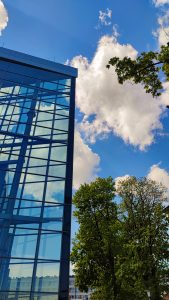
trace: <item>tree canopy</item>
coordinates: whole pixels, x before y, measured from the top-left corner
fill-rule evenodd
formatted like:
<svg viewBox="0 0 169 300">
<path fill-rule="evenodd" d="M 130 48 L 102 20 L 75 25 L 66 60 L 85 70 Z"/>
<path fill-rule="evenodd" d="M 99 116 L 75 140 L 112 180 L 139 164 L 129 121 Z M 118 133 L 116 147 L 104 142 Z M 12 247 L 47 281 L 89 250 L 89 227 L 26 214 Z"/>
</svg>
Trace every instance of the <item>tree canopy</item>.
<svg viewBox="0 0 169 300">
<path fill-rule="evenodd" d="M 146 178 L 138 179 L 134 177 L 130 177 L 126 180 L 122 181 L 118 189 L 118 193 L 122 200 L 121 204 L 123 225 L 124 241 L 124 247 L 127 253 L 122 265 L 123 270 L 123 280 L 125 285 L 127 281 L 124 278 L 127 277 L 131 283 L 125 287 L 130 289 L 134 286 L 133 292 L 136 292 L 138 288 L 142 294 L 141 299 L 146 299 L 145 291 L 150 291 L 151 299 L 156 300 L 161 299 L 162 292 L 169 287 L 164 287 L 165 284 L 164 279 L 164 274 L 168 272 L 168 263 L 169 259 L 168 244 L 168 221 L 164 211 L 163 203 L 166 199 L 166 195 L 165 188 L 161 185 L 153 181 Z"/>
<path fill-rule="evenodd" d="M 90 288 L 93 290 L 92 299 L 103 300 L 119 300 L 123 299 L 136 300 L 148 300 L 147 291 L 150 291 L 152 300 L 157 300 L 161 299 L 163 292 L 168 291 L 168 284 L 165 280 L 168 269 L 169 256 L 168 249 L 168 221 L 164 211 L 163 202 L 166 198 L 165 189 L 160 185 L 153 181 L 146 178 L 138 179 L 131 177 L 120 182 L 115 189 L 115 183 L 111 177 L 105 179 L 101 178 L 97 178 L 94 182 L 82 185 L 74 196 L 73 202 L 75 206 L 75 216 L 79 224 L 79 229 L 74 240 L 71 258 L 74 268 L 76 283 L 80 290 L 86 291 Z"/>
<path fill-rule="evenodd" d="M 121 59 L 118 57 L 112 57 L 107 64 L 107 68 L 114 66 L 117 74 L 119 83 L 122 84 L 127 80 L 131 80 L 136 84 L 140 83 L 143 84 L 144 88 L 147 93 L 152 93 L 153 97 L 161 95 L 163 87 L 161 77 L 167 81 L 169 80 L 169 43 L 165 46 L 164 44 L 161 48 L 159 52 L 155 52 L 151 51 L 142 53 L 134 60 L 128 57 Z"/>
<path fill-rule="evenodd" d="M 117 209 L 115 203 L 112 201 L 115 196 L 115 189 L 113 180 L 110 178 L 104 179 L 98 178 L 96 181 L 89 184 L 83 184 L 75 194 L 73 200 L 76 210 L 74 214 L 79 223 L 80 227 L 75 239 L 71 257 L 72 262 L 75 266 L 76 281 L 80 289 L 84 290 L 88 290 L 89 287 L 95 289 L 94 298 L 107 300 L 116 299 L 117 289 L 115 270 L 115 258 L 120 250 L 119 237 L 120 222 L 117 219 Z"/>
</svg>

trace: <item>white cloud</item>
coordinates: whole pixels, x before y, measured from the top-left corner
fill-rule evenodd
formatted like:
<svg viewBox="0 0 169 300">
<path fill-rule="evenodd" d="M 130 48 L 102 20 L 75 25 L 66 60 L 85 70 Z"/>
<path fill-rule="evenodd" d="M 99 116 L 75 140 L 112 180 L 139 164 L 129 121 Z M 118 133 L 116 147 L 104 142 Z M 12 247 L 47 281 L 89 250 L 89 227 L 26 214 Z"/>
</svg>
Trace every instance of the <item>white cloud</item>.
<svg viewBox="0 0 169 300">
<path fill-rule="evenodd" d="M 169 191 L 169 174 L 166 170 L 159 167 L 159 164 L 155 164 L 152 166 L 151 167 L 147 176 L 150 179 L 155 181 L 159 183 L 162 183 Z"/>
<path fill-rule="evenodd" d="M 98 155 L 96 153 L 92 152 L 91 148 L 86 144 L 84 142 L 80 134 L 76 128 L 75 132 L 75 136 L 74 157 L 74 168 L 73 185 L 75 189 L 79 188 L 80 184 L 85 183 L 83 182 L 88 182 L 94 179 L 97 175 L 100 159 Z"/>
<path fill-rule="evenodd" d="M 77 80 L 77 93 L 76 100 L 77 106 L 84 115 L 83 121 L 80 127 L 80 129 L 85 135 L 86 140 L 94 143 L 97 137 L 103 138 L 110 133 L 113 133 L 121 138 L 126 142 L 138 147 L 143 150 L 154 142 L 155 130 L 162 128 L 160 120 L 163 110 L 158 99 L 153 99 L 151 95 L 146 93 L 141 85 L 132 85 L 129 81 L 122 86 L 118 83 L 114 68 L 106 69 L 106 65 L 111 57 L 116 56 L 123 58 L 124 56 L 128 56 L 135 60 L 137 52 L 130 44 L 122 45 L 117 42 L 116 37 L 105 35 L 100 40 L 97 49 L 91 62 L 90 63 L 86 57 L 80 56 L 74 57 L 71 64 L 79 68 L 79 76 Z"/>
<path fill-rule="evenodd" d="M 157 38 L 159 46 L 167 44 L 168 41 L 169 43 L 169 10 L 168 10 L 164 13 L 166 14 L 161 15 L 158 19 L 159 28 L 154 32 L 153 31 L 153 35 Z"/>
<path fill-rule="evenodd" d="M 169 10 L 167 10 L 164 15 L 161 15 L 158 19 L 159 28 L 154 32 L 153 31 L 153 35 L 157 38 L 159 49 L 162 45 L 166 45 L 169 41 Z M 169 105 L 169 82 L 167 81 L 165 82 L 163 82 L 163 92 L 160 97 L 161 103 L 162 103 L 166 106 L 167 105 Z"/>
<path fill-rule="evenodd" d="M 115 178 L 115 185 L 116 191 L 118 189 L 121 183 L 122 182 L 130 178 L 132 176 L 128 175 L 123 175 L 125 176 L 120 176 Z"/>
<path fill-rule="evenodd" d="M 169 0 L 153 0 L 153 4 L 154 3 L 156 7 L 161 6 L 167 4 L 169 4 Z"/>
<path fill-rule="evenodd" d="M 8 22 L 8 14 L 6 9 L 4 5 L 1 0 L 0 1 L 0 36 L 2 32 L 6 27 Z"/>
<path fill-rule="evenodd" d="M 116 24 L 114 24 L 112 29 L 113 31 L 113 36 L 116 38 L 118 38 L 120 34 L 119 35 L 118 29 L 118 25 Z"/>
<path fill-rule="evenodd" d="M 169 105 L 169 82 L 164 82 L 163 84 L 163 88 L 164 90 L 160 97 L 161 102 L 165 105 Z"/>
<path fill-rule="evenodd" d="M 99 14 L 99 20 L 102 25 L 107 26 L 111 25 L 112 10 L 111 10 L 108 8 L 107 7 L 106 11 L 101 11 L 100 9 Z"/>
<path fill-rule="evenodd" d="M 166 200 L 164 201 L 164 205 L 167 206 L 169 205 L 168 201 L 169 197 L 169 172 L 168 172 L 164 169 L 159 167 L 159 164 L 155 164 L 152 166 L 151 167 L 147 176 L 147 178 L 155 181 L 158 183 L 161 183 L 166 189 Z"/>
</svg>

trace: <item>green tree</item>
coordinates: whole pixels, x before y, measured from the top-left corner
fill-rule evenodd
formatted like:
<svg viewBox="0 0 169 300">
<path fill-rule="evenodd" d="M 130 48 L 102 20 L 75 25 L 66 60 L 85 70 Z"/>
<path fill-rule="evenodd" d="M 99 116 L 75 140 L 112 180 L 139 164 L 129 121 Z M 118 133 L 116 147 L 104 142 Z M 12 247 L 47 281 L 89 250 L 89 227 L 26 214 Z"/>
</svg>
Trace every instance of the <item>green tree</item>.
<svg viewBox="0 0 169 300">
<path fill-rule="evenodd" d="M 167 82 L 169 79 L 169 43 L 165 46 L 164 44 L 159 52 L 155 52 L 151 51 L 142 53 L 134 60 L 128 57 L 121 59 L 117 57 L 112 57 L 107 64 L 107 68 L 114 66 L 117 74 L 119 83 L 122 84 L 127 80 L 132 80 L 135 84 L 142 83 L 147 93 L 151 93 L 153 96 L 159 96 L 161 93 L 163 87 L 161 78 L 164 78 Z"/>
<path fill-rule="evenodd" d="M 121 223 L 117 218 L 117 206 L 113 200 L 115 196 L 115 190 L 114 183 L 111 177 L 106 179 L 98 178 L 93 183 L 82 185 L 75 194 L 73 200 L 76 210 L 74 214 L 79 224 L 79 230 L 74 241 L 71 257 L 72 262 L 74 265 L 76 283 L 80 289 L 85 291 L 89 288 L 93 288 L 93 299 L 102 300 L 106 300 L 117 299 L 118 290 L 119 290 L 116 274 L 116 259 L 120 252 L 120 233 Z"/>
<path fill-rule="evenodd" d="M 119 300 L 123 299 L 134 300 L 148 300 L 147 291 L 151 291 L 151 300 L 161 299 L 162 292 L 167 290 L 164 279 L 168 269 L 168 224 L 162 203 L 165 199 L 165 189 L 160 185 L 152 181 L 145 178 L 139 179 L 132 177 L 120 182 L 117 189 L 118 195 L 118 201 L 115 201 L 116 192 L 114 183 L 111 177 L 104 179 L 98 178 L 92 183 L 82 185 L 76 193 L 73 200 L 75 207 L 75 216 L 79 224 L 79 230 L 76 235 L 73 246 L 71 257 L 74 267 L 76 283 L 80 290 L 87 291 L 89 287 L 93 289 L 92 299 L 99 300 Z"/>
<path fill-rule="evenodd" d="M 124 235 L 123 240 L 127 255 L 123 259 L 121 266 L 123 271 L 121 275 L 123 278 L 124 290 L 128 288 L 131 292 L 135 290 L 135 295 L 139 292 L 142 294 L 141 299 L 146 299 L 146 291 L 150 291 L 151 299 L 156 300 L 162 299 L 162 293 L 168 290 L 168 286 L 165 286 L 164 278 L 168 271 L 169 256 L 168 247 L 168 222 L 167 217 L 164 211 L 163 203 L 166 199 L 166 192 L 163 186 L 153 181 L 146 178 L 141 179 L 137 179 L 134 177 L 130 177 L 126 180 L 120 182 L 118 189 L 118 193 L 121 198 L 121 211 L 123 223 L 123 233 Z M 128 285 L 126 286 L 127 281 L 128 281 Z"/>
</svg>

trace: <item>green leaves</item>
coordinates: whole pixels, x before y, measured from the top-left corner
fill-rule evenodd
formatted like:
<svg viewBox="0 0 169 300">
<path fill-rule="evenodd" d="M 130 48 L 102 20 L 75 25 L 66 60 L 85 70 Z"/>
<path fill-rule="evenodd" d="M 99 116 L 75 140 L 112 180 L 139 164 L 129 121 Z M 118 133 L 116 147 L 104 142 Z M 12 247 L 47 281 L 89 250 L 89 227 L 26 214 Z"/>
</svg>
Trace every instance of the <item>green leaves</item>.
<svg viewBox="0 0 169 300">
<path fill-rule="evenodd" d="M 119 59 L 118 57 L 114 57 L 109 60 L 107 67 L 108 69 L 112 66 L 115 67 L 115 71 L 117 75 L 119 83 L 122 84 L 126 81 L 130 80 L 136 84 L 141 83 L 145 89 L 146 93 L 152 93 L 153 97 L 161 95 L 162 88 L 162 80 L 160 75 L 162 71 L 165 77 L 165 80 L 169 81 L 169 45 L 163 47 L 162 45 L 160 53 L 151 51 L 147 52 L 143 52 L 135 61 L 128 57 L 124 57 L 123 59 Z"/>
<path fill-rule="evenodd" d="M 115 271 L 114 258 L 117 254 L 119 249 L 119 244 L 118 240 L 119 228 L 116 223 L 118 223 L 116 206 L 113 200 L 115 196 L 115 192 L 114 183 L 111 177 L 107 178 L 108 179 L 97 178 L 96 181 L 89 184 L 82 185 L 75 195 L 73 201 L 76 208 L 75 214 L 80 226 L 79 230 L 74 241 L 71 259 L 75 266 L 76 281 L 79 287 L 83 289 L 90 287 L 96 290 L 101 285 L 105 290 L 109 291 L 109 295 L 107 299 L 112 300 L 116 289 L 115 278 Z"/>
<path fill-rule="evenodd" d="M 163 279 L 168 271 L 169 250 L 168 247 L 168 222 L 166 216 L 163 211 L 162 201 L 165 200 L 165 189 L 160 185 L 146 178 L 138 179 L 134 177 L 130 177 L 119 184 L 116 192 L 114 181 L 110 177 L 105 179 L 101 178 L 97 178 L 94 182 L 82 185 L 79 190 L 75 193 L 73 201 L 76 209 L 75 216 L 79 223 L 79 229 L 74 240 L 71 259 L 74 266 L 76 282 L 77 286 L 82 290 L 87 291 L 89 287 L 93 289 L 92 299 L 109 300 L 119 300 L 124 298 L 132 300 L 147 300 L 147 289 L 151 291 L 152 296 L 152 300 L 160 299 L 162 291 L 167 290 L 167 285 L 163 283 Z M 116 203 L 115 199 L 117 191 L 121 200 Z"/>
</svg>

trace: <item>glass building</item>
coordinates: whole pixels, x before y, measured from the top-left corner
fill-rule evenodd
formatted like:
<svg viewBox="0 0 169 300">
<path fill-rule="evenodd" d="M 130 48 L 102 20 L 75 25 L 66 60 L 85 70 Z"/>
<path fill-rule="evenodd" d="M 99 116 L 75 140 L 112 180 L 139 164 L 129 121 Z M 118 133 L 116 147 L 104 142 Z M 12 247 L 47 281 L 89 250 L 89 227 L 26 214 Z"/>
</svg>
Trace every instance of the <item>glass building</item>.
<svg viewBox="0 0 169 300">
<path fill-rule="evenodd" d="M 0 300 L 68 300 L 69 280 L 70 227 L 71 223 L 72 171 L 73 155 L 75 83 L 78 71 L 74 68 L 6 49 L 0 47 Z"/>
</svg>

